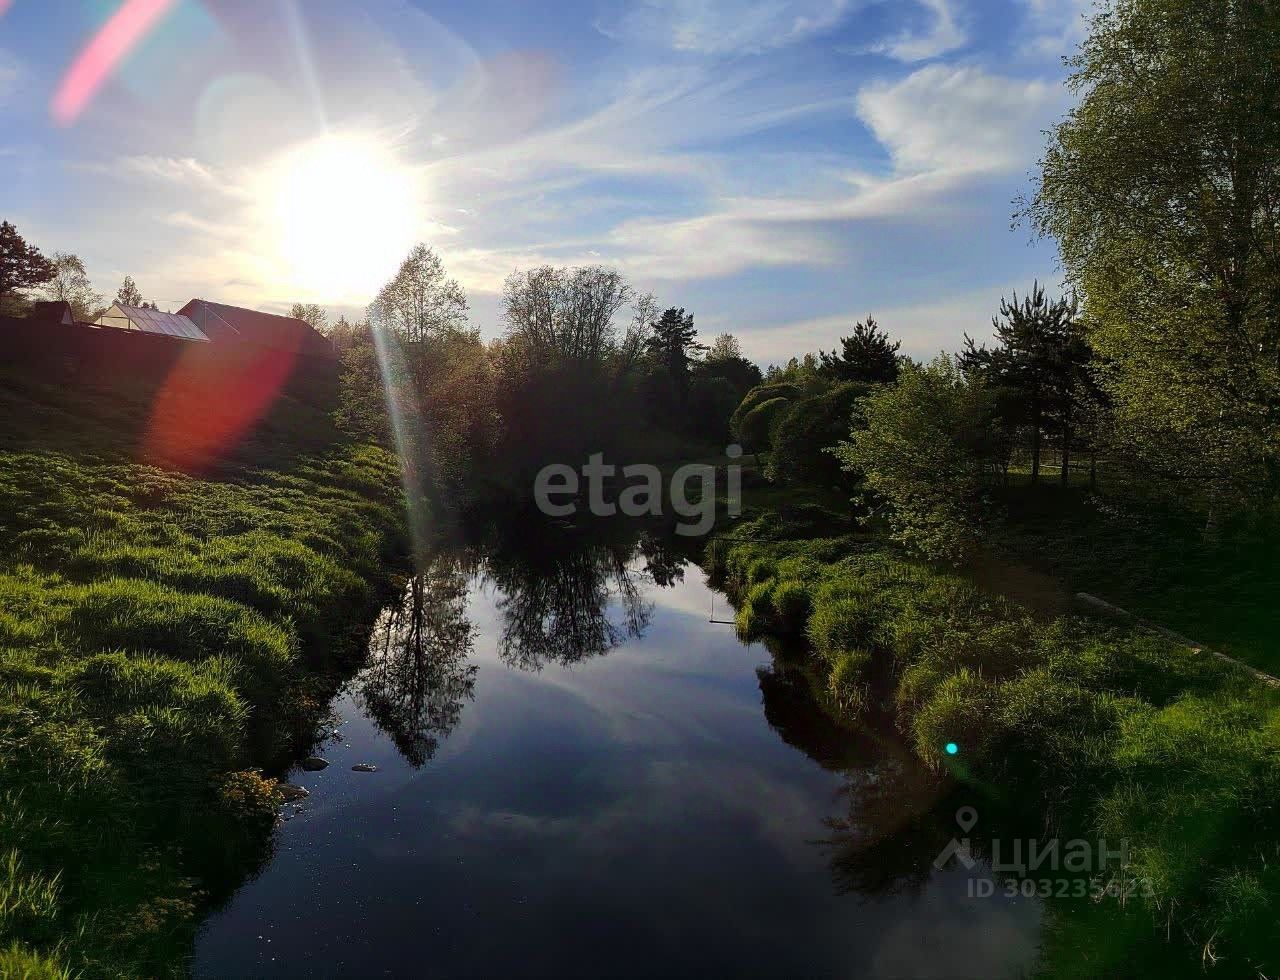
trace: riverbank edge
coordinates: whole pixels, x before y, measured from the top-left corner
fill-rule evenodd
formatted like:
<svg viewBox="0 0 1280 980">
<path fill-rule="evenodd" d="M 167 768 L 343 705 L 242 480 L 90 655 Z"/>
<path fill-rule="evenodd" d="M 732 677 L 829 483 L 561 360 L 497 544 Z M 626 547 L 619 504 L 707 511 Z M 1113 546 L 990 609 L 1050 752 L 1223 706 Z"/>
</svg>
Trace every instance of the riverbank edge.
<svg viewBox="0 0 1280 980">
<path fill-rule="evenodd" d="M 962 576 L 918 562 L 872 536 L 852 532 L 813 507 L 783 513 L 766 507 L 707 543 L 702 562 L 713 584 L 725 591 L 736 607 L 736 629 L 743 639 L 775 638 L 805 651 L 806 670 L 821 708 L 841 725 L 854 728 L 868 711 L 888 711 L 917 756 L 937 774 L 1008 797 L 1036 798 L 1047 826 L 1058 836 L 1123 838 L 1129 842 L 1125 867 L 1098 870 L 1102 893 L 1125 898 L 1107 907 L 1109 938 L 1097 942 L 1097 913 L 1053 915 L 1043 948 L 1042 972 L 1054 976 L 1127 975 L 1136 946 L 1164 959 L 1172 943 L 1182 943 L 1189 975 L 1213 964 L 1217 976 L 1260 976 L 1278 938 L 1267 914 L 1277 887 L 1262 847 L 1267 834 L 1257 816 L 1280 801 L 1280 787 L 1265 773 L 1280 757 L 1280 741 L 1269 733 L 1280 699 L 1245 672 L 1151 632 L 1072 614 L 1036 618 L 1012 601 L 974 586 Z M 1215 761 L 1238 754 L 1245 763 L 1214 775 Z M 1203 806 L 1207 789 L 1220 805 Z"/>
<path fill-rule="evenodd" d="M 0 572 L 0 591 L 15 599 L 0 630 L 0 756 L 10 773 L 0 789 L 6 812 L 0 818 L 0 977 L 185 976 L 199 922 L 269 857 L 282 794 L 271 773 L 309 746 L 333 696 L 361 662 L 374 621 L 399 580 L 409 548 L 396 458 L 373 446 L 348 444 L 280 471 L 243 471 L 213 482 L 140 465 L 52 453 L 0 453 L 9 488 L 21 485 L 32 500 L 47 493 L 48 472 L 68 483 L 81 503 L 115 480 L 122 495 L 139 488 L 136 506 L 112 505 L 129 519 L 113 529 L 96 513 L 91 528 L 42 499 L 42 523 L 15 535 L 19 558 L 39 539 L 44 563 L 6 565 Z M 273 516 L 307 499 L 292 528 L 270 526 Z M 10 496 L 6 532 L 25 526 L 22 502 Z"/>
</svg>

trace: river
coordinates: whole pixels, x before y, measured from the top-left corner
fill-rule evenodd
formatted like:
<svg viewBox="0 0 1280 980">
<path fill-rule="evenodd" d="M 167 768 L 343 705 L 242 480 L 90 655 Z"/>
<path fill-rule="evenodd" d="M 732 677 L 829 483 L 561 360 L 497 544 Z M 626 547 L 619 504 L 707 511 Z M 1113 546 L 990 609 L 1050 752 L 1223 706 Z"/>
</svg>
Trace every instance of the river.
<svg viewBox="0 0 1280 980">
<path fill-rule="evenodd" d="M 651 537 L 604 544 L 571 536 L 553 553 L 536 557 L 440 555 L 406 586 L 404 602 L 386 611 L 375 629 L 368 666 L 334 702 L 332 733 L 319 748 L 330 768 L 287 775 L 312 795 L 286 811 L 271 862 L 205 922 L 193 967 L 197 977 L 705 976 L 994 977 L 1025 975 L 1035 964 L 1042 909 L 1033 899 L 971 896 L 972 882 L 990 876 L 984 865 L 933 867 L 955 830 L 954 808 L 888 733 L 838 731 L 814 708 L 802 673 L 785 658 L 735 638 L 731 610 L 696 565 L 684 563 Z"/>
</svg>

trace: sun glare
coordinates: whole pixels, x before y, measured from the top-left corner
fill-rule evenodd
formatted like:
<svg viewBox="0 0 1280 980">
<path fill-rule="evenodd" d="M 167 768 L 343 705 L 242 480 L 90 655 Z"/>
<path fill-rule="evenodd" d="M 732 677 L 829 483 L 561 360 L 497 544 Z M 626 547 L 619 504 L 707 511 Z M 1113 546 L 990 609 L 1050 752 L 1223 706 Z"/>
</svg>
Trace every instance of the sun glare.
<svg viewBox="0 0 1280 980">
<path fill-rule="evenodd" d="M 267 168 L 262 197 L 266 222 L 275 238 L 276 252 L 294 286 L 311 295 L 333 301 L 368 299 L 392 274 L 414 239 L 420 208 L 421 187 L 418 175 L 395 157 L 391 150 L 370 136 L 326 136 L 289 150 Z"/>
</svg>

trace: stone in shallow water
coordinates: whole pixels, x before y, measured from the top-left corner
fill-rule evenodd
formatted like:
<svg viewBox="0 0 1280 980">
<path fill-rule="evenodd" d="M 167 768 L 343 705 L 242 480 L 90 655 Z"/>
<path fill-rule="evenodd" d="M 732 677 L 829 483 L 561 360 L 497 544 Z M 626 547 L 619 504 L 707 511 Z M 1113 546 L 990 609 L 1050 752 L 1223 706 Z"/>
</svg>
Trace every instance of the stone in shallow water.
<svg viewBox="0 0 1280 980">
<path fill-rule="evenodd" d="M 283 783 L 279 785 L 279 790 L 284 800 L 287 802 L 308 798 L 310 794 L 306 788 L 293 784 Z"/>
<path fill-rule="evenodd" d="M 352 766 L 352 771 L 358 772 L 373 773 L 378 771 L 377 767 L 373 765 L 364 763 L 360 763 Z"/>
<path fill-rule="evenodd" d="M 317 757 L 311 757 L 304 759 L 301 763 L 301 768 L 306 771 L 311 772 L 317 772 L 326 769 L 330 764 L 327 760 Z"/>
</svg>

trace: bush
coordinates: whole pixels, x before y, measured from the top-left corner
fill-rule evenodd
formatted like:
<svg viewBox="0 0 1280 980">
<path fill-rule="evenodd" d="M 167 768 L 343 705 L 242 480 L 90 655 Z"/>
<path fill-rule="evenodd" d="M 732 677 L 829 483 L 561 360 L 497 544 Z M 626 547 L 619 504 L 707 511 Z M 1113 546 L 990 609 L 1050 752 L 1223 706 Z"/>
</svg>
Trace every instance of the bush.
<svg viewBox="0 0 1280 980">
<path fill-rule="evenodd" d="M 871 390 L 865 385 L 846 383 L 813 397 L 793 401 L 778 421 L 771 442 L 770 457 L 764 474 L 773 482 L 790 485 L 807 484 L 825 487 L 852 485 L 855 481 L 848 478 L 839 459 L 829 450 L 848 437 L 857 401 Z"/>
<path fill-rule="evenodd" d="M 944 355 L 925 368 L 906 366 L 896 386 L 879 389 L 861 402 L 862 425 L 834 450 L 846 472 L 861 477 L 878 500 L 883 501 L 893 538 L 932 560 L 959 563 L 969 556 L 980 540 L 983 523 L 991 509 L 984 492 L 999 455 L 992 401 L 981 384 L 968 381 L 953 362 Z"/>
<path fill-rule="evenodd" d="M 759 385 L 746 394 L 730 418 L 730 430 L 732 435 L 741 441 L 745 441 L 742 431 L 743 420 L 760 405 L 768 401 L 778 399 L 789 400 L 800 396 L 800 387 L 789 383 Z"/>
<path fill-rule="evenodd" d="M 771 448 L 774 429 L 781 417 L 783 412 L 790 403 L 786 398 L 774 398 L 758 405 L 742 418 L 736 434 L 747 450 L 756 453 L 767 451 Z"/>
</svg>

